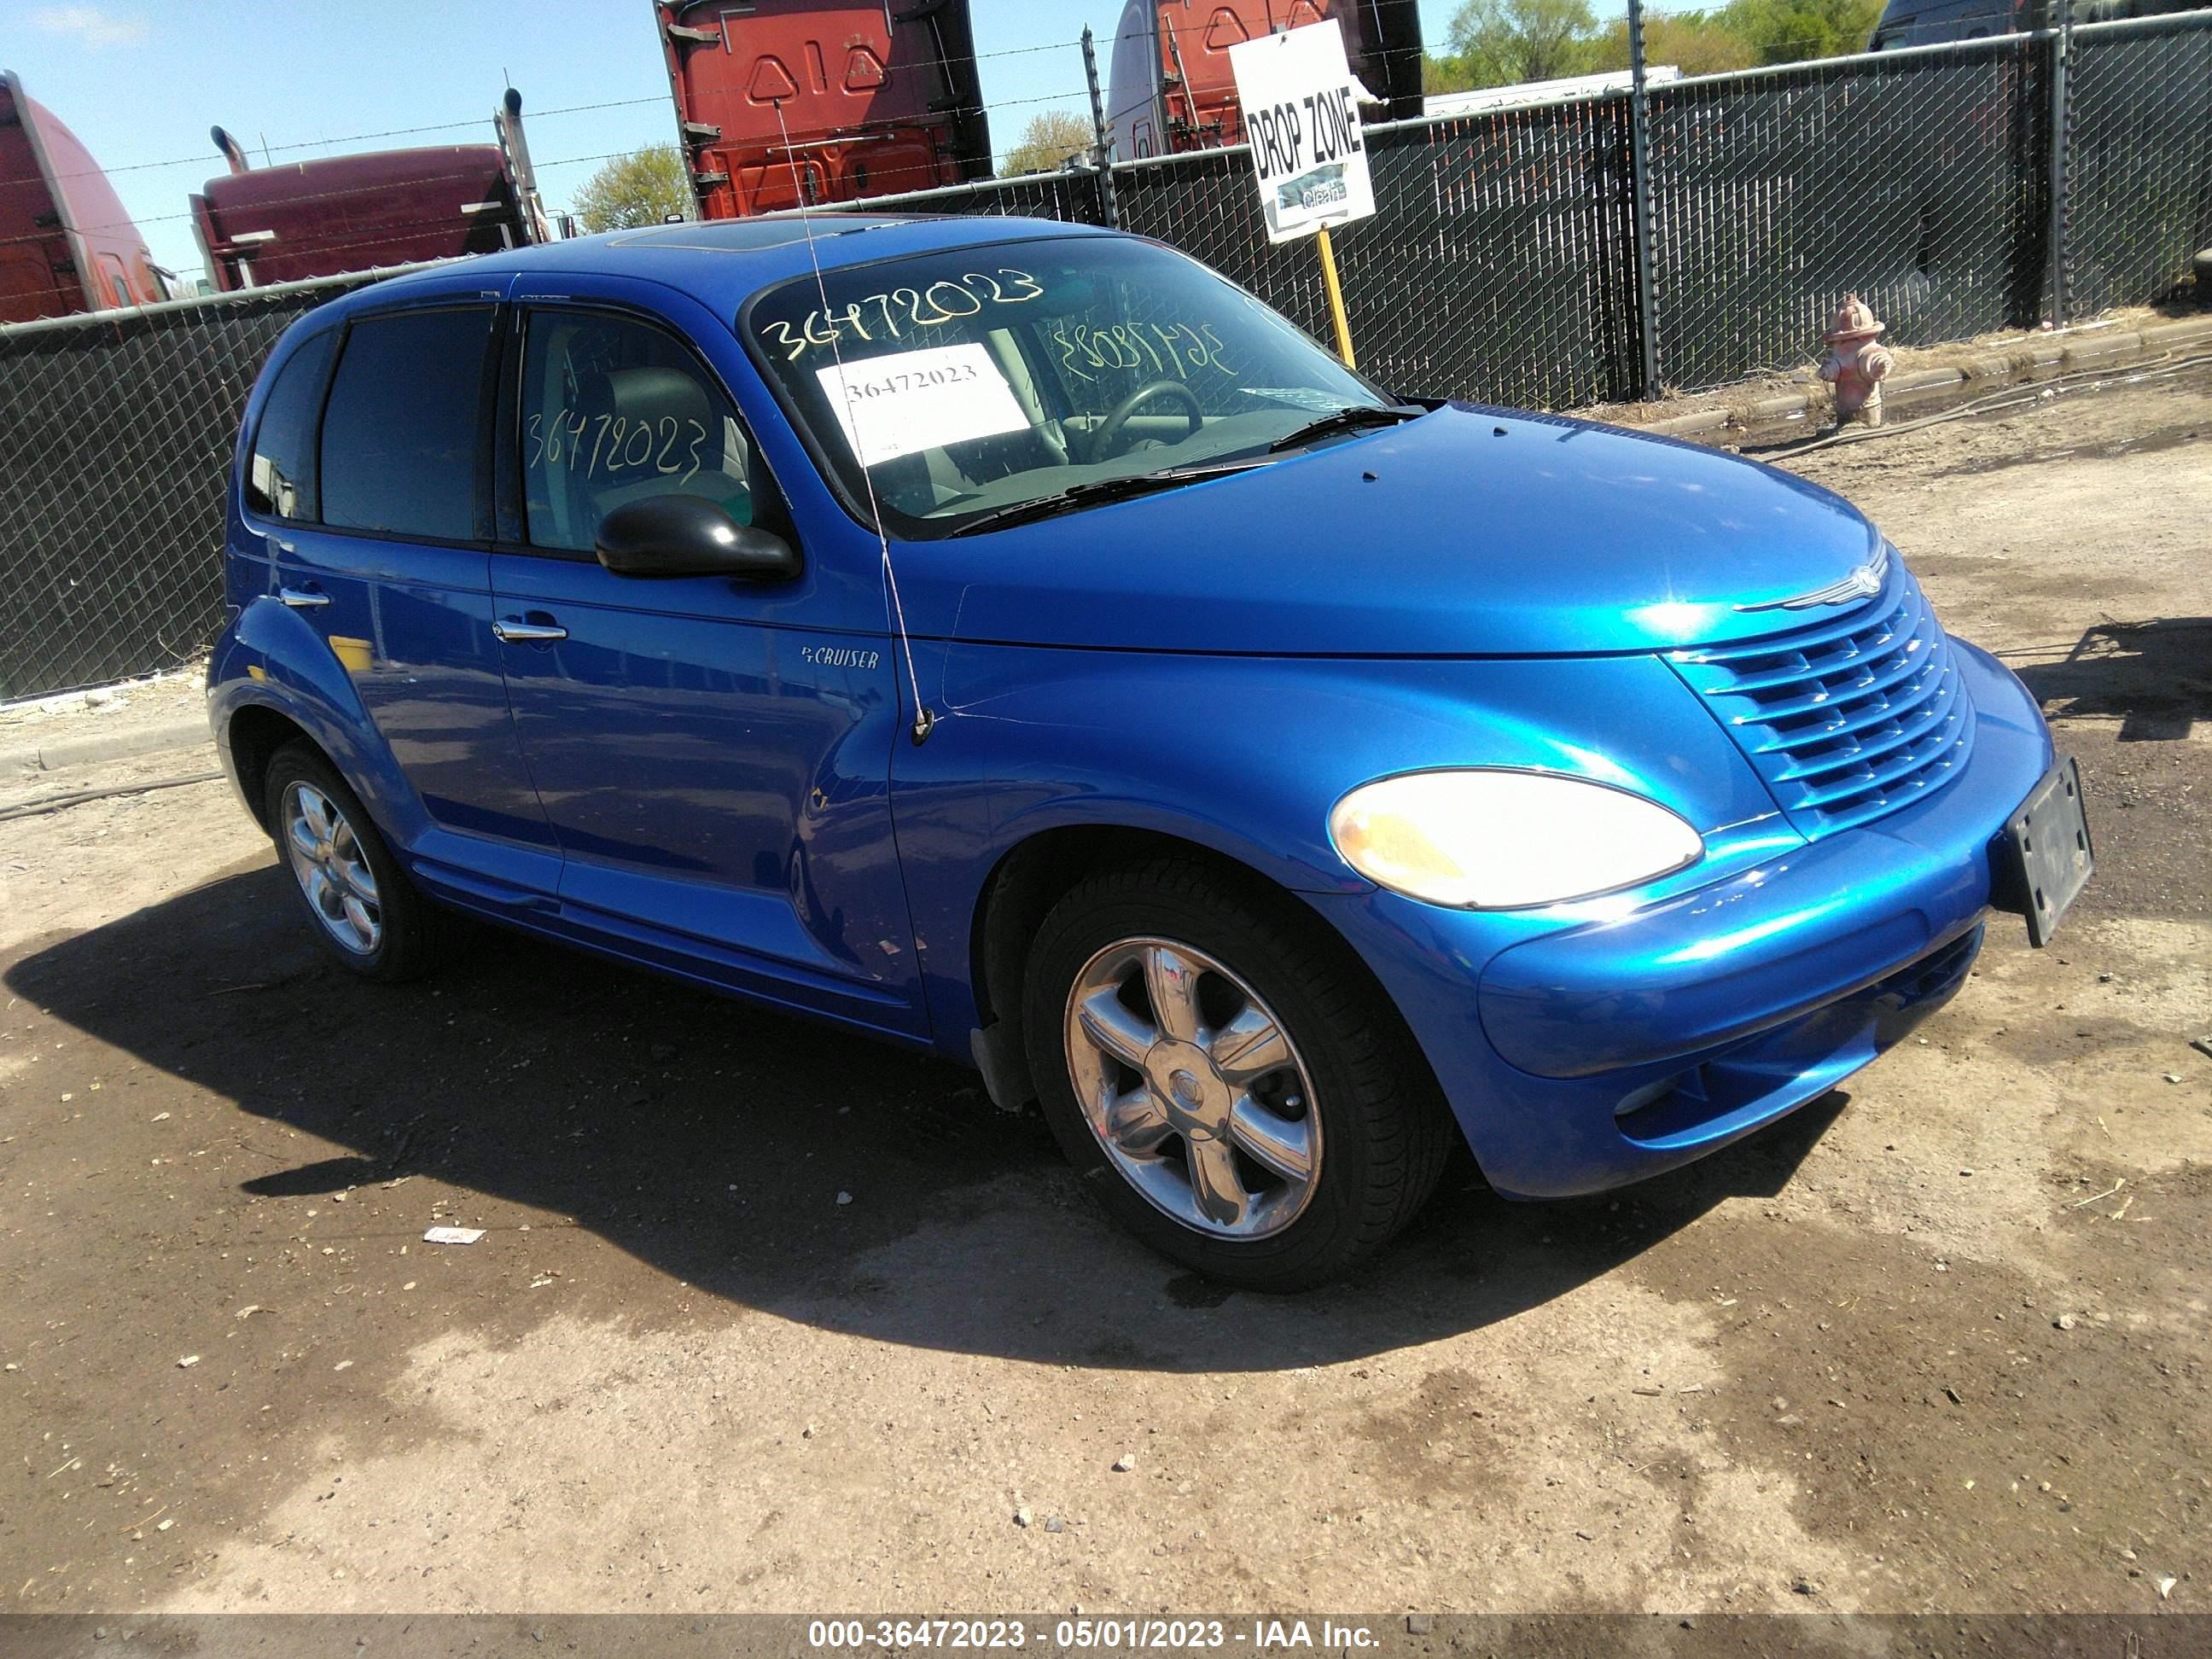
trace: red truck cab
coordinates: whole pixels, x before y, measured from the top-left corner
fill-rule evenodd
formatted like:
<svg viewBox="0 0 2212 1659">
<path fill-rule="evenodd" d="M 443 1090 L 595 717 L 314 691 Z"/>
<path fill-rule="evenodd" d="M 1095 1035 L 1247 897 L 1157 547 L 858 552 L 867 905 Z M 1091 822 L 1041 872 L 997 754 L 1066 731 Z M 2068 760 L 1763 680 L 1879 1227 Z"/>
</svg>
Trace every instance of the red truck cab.
<svg viewBox="0 0 2212 1659">
<path fill-rule="evenodd" d="M 990 140 L 978 84 L 967 0 L 902 0 L 896 6 L 843 0 L 655 0 L 655 19 L 664 48 L 681 141 L 702 218 L 737 218 L 816 203 L 839 202 L 948 185 L 992 176 Z"/>
<path fill-rule="evenodd" d="M 230 166 L 190 199 L 210 283 L 222 292 L 322 276 L 480 253 L 550 240 L 521 136 L 520 95 L 510 88 L 493 119 L 499 143 L 370 152 L 253 168 L 238 144 L 219 126 L 210 135 Z"/>
<path fill-rule="evenodd" d="M 1107 109 L 1115 161 L 1233 145 L 1244 138 L 1229 49 L 1247 40 L 1334 18 L 1342 28 L 1349 65 L 1365 88 L 1384 102 L 1390 120 L 1421 115 L 1423 40 L 1416 0 L 1127 0 L 1115 35 Z"/>
<path fill-rule="evenodd" d="M 14 322 L 155 302 L 170 295 L 138 232 L 103 171 L 66 126 L 27 94 L 15 73 L 0 70 L 0 322 Z"/>
</svg>

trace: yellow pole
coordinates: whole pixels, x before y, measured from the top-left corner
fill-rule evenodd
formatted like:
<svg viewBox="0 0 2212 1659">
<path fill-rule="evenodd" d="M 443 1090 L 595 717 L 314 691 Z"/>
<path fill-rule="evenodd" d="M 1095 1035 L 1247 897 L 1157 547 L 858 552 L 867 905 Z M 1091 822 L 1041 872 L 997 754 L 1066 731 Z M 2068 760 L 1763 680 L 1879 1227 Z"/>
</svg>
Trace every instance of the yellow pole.
<svg viewBox="0 0 2212 1659">
<path fill-rule="evenodd" d="M 1346 368 L 1358 368 L 1328 229 L 1324 226 L 1316 229 L 1316 240 L 1321 268 L 1334 324 L 1339 353 Z"/>
</svg>

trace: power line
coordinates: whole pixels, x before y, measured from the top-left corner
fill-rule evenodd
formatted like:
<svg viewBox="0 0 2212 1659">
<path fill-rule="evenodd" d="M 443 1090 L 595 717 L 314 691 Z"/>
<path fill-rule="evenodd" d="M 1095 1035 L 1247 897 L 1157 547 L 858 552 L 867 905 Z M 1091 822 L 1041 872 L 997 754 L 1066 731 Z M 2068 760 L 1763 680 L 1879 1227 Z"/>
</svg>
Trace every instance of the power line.
<svg viewBox="0 0 2212 1659">
<path fill-rule="evenodd" d="M 297 205 L 360 195 L 362 188 L 357 185 L 341 190 L 323 191 L 270 199 L 250 204 L 250 211 Z M 80 234 L 128 228 L 137 224 L 166 223 L 195 217 L 193 210 L 134 221 L 128 219 L 100 224 L 68 227 Z M 482 179 L 481 172 L 472 170 L 404 180 L 408 185 L 453 183 Z M 0 246 L 42 241 L 64 234 L 63 228 L 56 227 L 0 239 Z"/>
<path fill-rule="evenodd" d="M 269 154 L 284 154 L 457 130 L 482 125 L 489 116 L 474 116 L 451 120 L 410 125 L 317 139 L 293 141 L 264 147 Z M 668 103 L 667 94 L 658 93 L 635 97 L 574 104 L 523 112 L 527 121 L 538 121 L 571 114 Z M 203 153 L 165 160 L 122 163 L 54 175 L 55 180 L 204 165 L 221 158 Z M 1079 51 L 1079 40 L 1055 40 L 1028 46 L 1003 48 L 943 61 L 949 63 L 974 63 L 1060 51 Z M 1087 88 L 1051 97 L 983 101 L 983 108 L 1018 107 L 1036 103 L 1087 98 Z M 1132 30 L 1107 38 L 1107 43 L 1152 38 L 1150 30 Z M 0 186 L 44 181 L 40 178 L 0 179 Z M 1422 50 L 1417 47 L 1376 49 L 1400 54 Z"/>
<path fill-rule="evenodd" d="M 486 118 L 392 129 L 343 137 L 302 141 L 271 147 L 275 153 L 443 131 L 481 124 Z M 668 102 L 665 94 L 649 96 L 559 106 L 532 112 L 526 109 L 522 112 L 527 120 L 540 120 L 567 114 Z"/>
<path fill-rule="evenodd" d="M 453 130 L 485 125 L 492 118 L 489 114 L 467 118 L 313 140 L 298 141 L 265 147 L 272 154 L 362 143 L 385 138 Z M 163 161 L 122 164 L 52 175 L 54 181 L 197 165 L 205 167 L 222 159 L 218 154 L 208 153 Z M 525 110 L 526 120 L 537 121 L 576 113 L 668 102 L 666 94 L 558 106 L 534 112 Z M 0 187 L 20 184 L 46 182 L 44 175 L 0 179 Z"/>
<path fill-rule="evenodd" d="M 383 247 L 410 240 L 420 232 L 451 228 L 451 221 L 439 219 L 412 222 L 392 234 L 374 237 L 357 237 L 335 242 L 320 241 L 276 251 L 309 253 L 318 257 L 368 248 Z M 79 282 L 72 282 L 14 290 L 17 295 L 82 295 L 84 288 Z M 263 285 L 258 284 L 236 290 L 211 289 L 201 298 L 250 300 Z M 366 273 L 374 266 L 364 265 L 331 274 L 340 276 Z M 246 262 L 268 256 L 248 252 L 244 254 Z"/>
<path fill-rule="evenodd" d="M 299 140 L 264 147 L 269 154 L 290 154 L 469 128 L 484 124 L 489 114 L 445 121 L 406 125 L 310 140 Z M 667 103 L 667 94 L 658 93 L 634 97 L 591 101 L 525 112 L 527 120 L 542 121 L 575 114 Z M 125 163 L 53 175 L 55 181 L 210 164 L 220 158 L 205 153 L 165 160 Z M 1079 49 L 1080 42 L 1069 40 L 997 49 L 954 61 L 974 62 Z M 1067 93 L 981 102 L 983 112 L 1079 101 L 1088 97 L 1087 88 Z M 1705 5 L 1652 6 L 1646 9 L 1651 15 L 1685 17 L 1717 16 L 1720 8 Z M 626 150 L 540 162 L 540 168 L 609 160 L 631 152 Z M 1760 44 L 1780 48 L 1830 45 L 1827 40 L 1808 37 Z M 1376 48 L 1376 53 L 1437 55 L 1428 42 L 1420 46 Z M 1109 43 L 1153 38 L 1152 30 L 1137 29 L 1109 36 Z M 163 223 L 191 216 L 187 213 L 151 216 L 137 222 Z M 2009 8 L 1992 8 L 1974 17 L 2011 17 Z M 46 181 L 42 178 L 0 179 L 0 186 Z M 1782 69 L 1788 64 L 1771 64 L 1753 68 Z M 114 228 L 119 226 L 77 227 L 79 229 Z"/>
</svg>

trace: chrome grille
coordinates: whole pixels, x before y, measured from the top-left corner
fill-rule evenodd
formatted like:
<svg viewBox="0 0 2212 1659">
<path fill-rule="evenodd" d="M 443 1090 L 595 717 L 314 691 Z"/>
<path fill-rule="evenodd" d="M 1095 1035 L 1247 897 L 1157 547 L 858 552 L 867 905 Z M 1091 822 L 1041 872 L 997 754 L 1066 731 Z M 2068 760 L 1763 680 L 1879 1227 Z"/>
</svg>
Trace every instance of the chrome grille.
<svg viewBox="0 0 2212 1659">
<path fill-rule="evenodd" d="M 1709 703 L 1800 831 L 1812 837 L 1872 821 L 1942 787 L 1961 770 L 1972 744 L 1972 713 L 1948 640 L 1902 562 L 1893 558 L 1882 592 L 1844 616 L 1748 643 L 1672 653 L 1669 660 L 1684 680 Z"/>
</svg>

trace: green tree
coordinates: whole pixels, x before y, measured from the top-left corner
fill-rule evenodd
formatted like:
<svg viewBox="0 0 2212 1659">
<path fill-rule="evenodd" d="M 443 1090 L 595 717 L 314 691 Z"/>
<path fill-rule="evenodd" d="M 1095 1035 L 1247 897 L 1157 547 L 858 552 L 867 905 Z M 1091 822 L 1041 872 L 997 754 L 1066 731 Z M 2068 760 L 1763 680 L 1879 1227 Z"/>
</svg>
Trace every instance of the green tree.
<svg viewBox="0 0 2212 1659">
<path fill-rule="evenodd" d="M 1588 70 L 1599 33 L 1589 0 L 1467 0 L 1453 18 L 1446 32 L 1451 76 L 1468 89 L 1566 77 Z"/>
<path fill-rule="evenodd" d="M 1753 46 L 1731 27 L 1721 13 L 1688 11 L 1668 14 L 1646 13 L 1645 53 L 1647 64 L 1677 66 L 1686 77 L 1751 68 L 1761 62 Z M 1626 16 L 1611 21 L 1595 48 L 1591 67 L 1595 70 L 1625 70 L 1632 67 Z"/>
<path fill-rule="evenodd" d="M 1008 153 L 1000 175 L 1006 176 L 1056 170 L 1071 156 L 1087 154 L 1092 149 L 1094 135 L 1088 119 L 1073 112 L 1053 109 L 1033 115 L 1025 126 L 1021 142 Z"/>
<path fill-rule="evenodd" d="M 1425 53 L 1423 62 L 1423 94 L 1431 96 L 1473 90 L 1478 88 L 1473 71 L 1457 58 Z"/>
<path fill-rule="evenodd" d="M 1882 0 L 1731 0 L 1717 15 L 1729 29 L 1749 45 L 1759 64 L 1773 64 L 1860 52 L 1882 10 Z"/>
<path fill-rule="evenodd" d="M 689 217 L 695 209 L 685 160 L 675 144 L 661 144 L 615 158 L 600 167 L 575 195 L 571 209 L 586 230 L 592 233 L 660 223 L 671 214 Z"/>
</svg>

